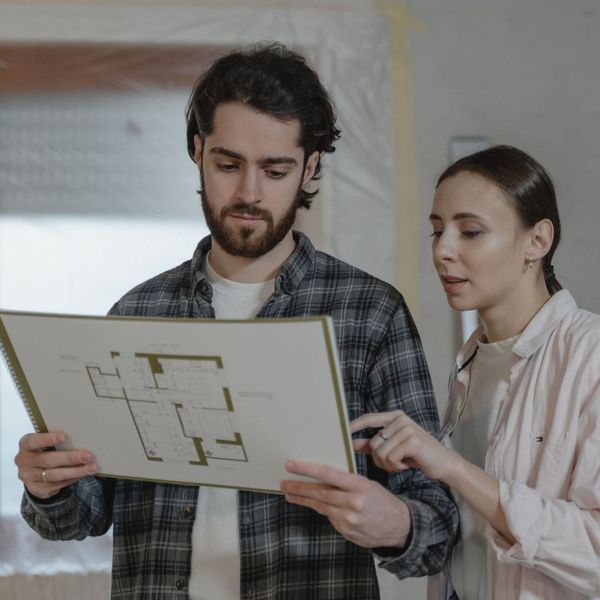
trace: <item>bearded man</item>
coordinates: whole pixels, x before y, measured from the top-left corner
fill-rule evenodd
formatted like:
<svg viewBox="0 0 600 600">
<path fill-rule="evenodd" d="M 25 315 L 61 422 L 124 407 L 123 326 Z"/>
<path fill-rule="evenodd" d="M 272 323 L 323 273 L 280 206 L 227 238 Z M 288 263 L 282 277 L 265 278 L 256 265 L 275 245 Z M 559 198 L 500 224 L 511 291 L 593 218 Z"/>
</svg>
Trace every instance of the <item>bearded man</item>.
<svg viewBox="0 0 600 600">
<path fill-rule="evenodd" d="M 330 315 L 334 322 L 349 417 L 356 418 L 365 412 L 403 410 L 428 431 L 437 431 L 438 418 L 428 370 L 416 328 L 400 293 L 388 284 L 315 249 L 307 237 L 292 228 L 298 208 L 309 208 L 314 194 L 304 187 L 320 175 L 322 155 L 332 152 L 339 135 L 333 105 L 318 78 L 302 56 L 276 43 L 230 53 L 216 61 L 196 82 L 187 109 L 187 148 L 200 173 L 202 206 L 211 235 L 200 241 L 192 259 L 135 287 L 114 305 L 110 314 L 127 316 L 246 319 Z M 113 525 L 114 541 L 112 599 L 136 598 L 365 600 L 379 598 L 373 554 L 382 566 L 400 577 L 419 576 L 441 570 L 457 531 L 457 510 L 446 488 L 413 469 L 391 475 L 377 468 L 366 455 L 357 455 L 358 474 L 348 474 L 328 466 L 295 462 L 287 463 L 290 473 L 312 476 L 314 482 L 282 481 L 282 495 L 95 477 L 97 466 L 88 450 L 44 451 L 65 441 L 62 432 L 25 435 L 16 459 L 25 488 L 21 514 L 44 538 L 79 539 L 104 534 Z"/>
</svg>

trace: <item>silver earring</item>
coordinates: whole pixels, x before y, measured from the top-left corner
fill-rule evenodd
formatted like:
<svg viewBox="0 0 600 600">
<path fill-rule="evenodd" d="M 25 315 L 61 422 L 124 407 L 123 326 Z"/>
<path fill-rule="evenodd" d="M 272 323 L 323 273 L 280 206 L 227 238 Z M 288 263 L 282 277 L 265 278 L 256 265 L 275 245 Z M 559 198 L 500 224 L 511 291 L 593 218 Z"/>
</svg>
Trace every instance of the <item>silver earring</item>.
<svg viewBox="0 0 600 600">
<path fill-rule="evenodd" d="M 523 273 L 525 273 L 533 268 L 533 264 L 535 261 L 534 259 L 526 258 L 525 261 L 523 268 Z"/>
</svg>

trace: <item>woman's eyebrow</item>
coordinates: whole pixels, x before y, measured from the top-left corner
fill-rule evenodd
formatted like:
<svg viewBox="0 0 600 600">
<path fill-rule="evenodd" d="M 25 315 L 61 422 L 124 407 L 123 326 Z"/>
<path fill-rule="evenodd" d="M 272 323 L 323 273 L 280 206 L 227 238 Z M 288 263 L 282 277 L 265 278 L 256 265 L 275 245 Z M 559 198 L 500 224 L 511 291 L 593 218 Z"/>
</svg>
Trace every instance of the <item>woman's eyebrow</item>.
<svg viewBox="0 0 600 600">
<path fill-rule="evenodd" d="M 485 218 L 475 213 L 466 212 L 456 213 L 456 214 L 452 216 L 452 220 L 470 219 L 474 219 L 485 220 Z M 429 220 L 438 220 L 443 221 L 442 217 L 434 213 L 430 213 Z"/>
</svg>

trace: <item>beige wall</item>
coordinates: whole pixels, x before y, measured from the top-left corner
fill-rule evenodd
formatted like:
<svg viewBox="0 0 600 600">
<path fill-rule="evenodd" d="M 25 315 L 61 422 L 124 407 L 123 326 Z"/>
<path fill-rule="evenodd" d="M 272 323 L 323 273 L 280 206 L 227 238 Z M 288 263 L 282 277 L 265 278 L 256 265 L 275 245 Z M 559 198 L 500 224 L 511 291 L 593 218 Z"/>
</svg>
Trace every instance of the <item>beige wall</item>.
<svg viewBox="0 0 600 600">
<path fill-rule="evenodd" d="M 600 162 L 600 34 L 600 4 L 595 0 L 573 0 L 567 3 L 559 0 L 444 0 L 409 0 L 406 4 L 424 26 L 411 34 L 411 63 L 413 83 L 416 149 L 420 188 L 420 254 L 421 258 L 419 323 L 440 403 L 444 402 L 446 382 L 453 357 L 454 316 L 448 308 L 430 263 L 428 214 L 435 180 L 447 163 L 449 138 L 460 135 L 485 135 L 494 143 L 507 143 L 520 147 L 534 156 L 550 171 L 557 187 L 563 227 L 563 241 L 556 255 L 555 266 L 559 280 L 570 289 L 581 306 L 600 313 L 600 248 L 597 231 L 600 221 L 600 199 L 598 195 L 598 166 Z"/>
</svg>

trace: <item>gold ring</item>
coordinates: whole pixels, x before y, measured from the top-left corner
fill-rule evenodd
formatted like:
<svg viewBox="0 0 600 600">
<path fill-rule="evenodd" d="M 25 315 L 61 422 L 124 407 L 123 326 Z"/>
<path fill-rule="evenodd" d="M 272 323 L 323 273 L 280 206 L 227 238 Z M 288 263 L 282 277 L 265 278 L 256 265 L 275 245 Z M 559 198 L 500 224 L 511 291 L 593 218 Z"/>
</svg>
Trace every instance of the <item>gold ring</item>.
<svg viewBox="0 0 600 600">
<path fill-rule="evenodd" d="M 45 484 L 49 484 L 48 483 L 47 477 L 46 470 L 42 470 L 41 475 L 42 479 Z"/>
<path fill-rule="evenodd" d="M 381 431 L 383 430 L 380 430 L 377 435 L 385 441 L 387 441 L 390 439 Z"/>
</svg>

